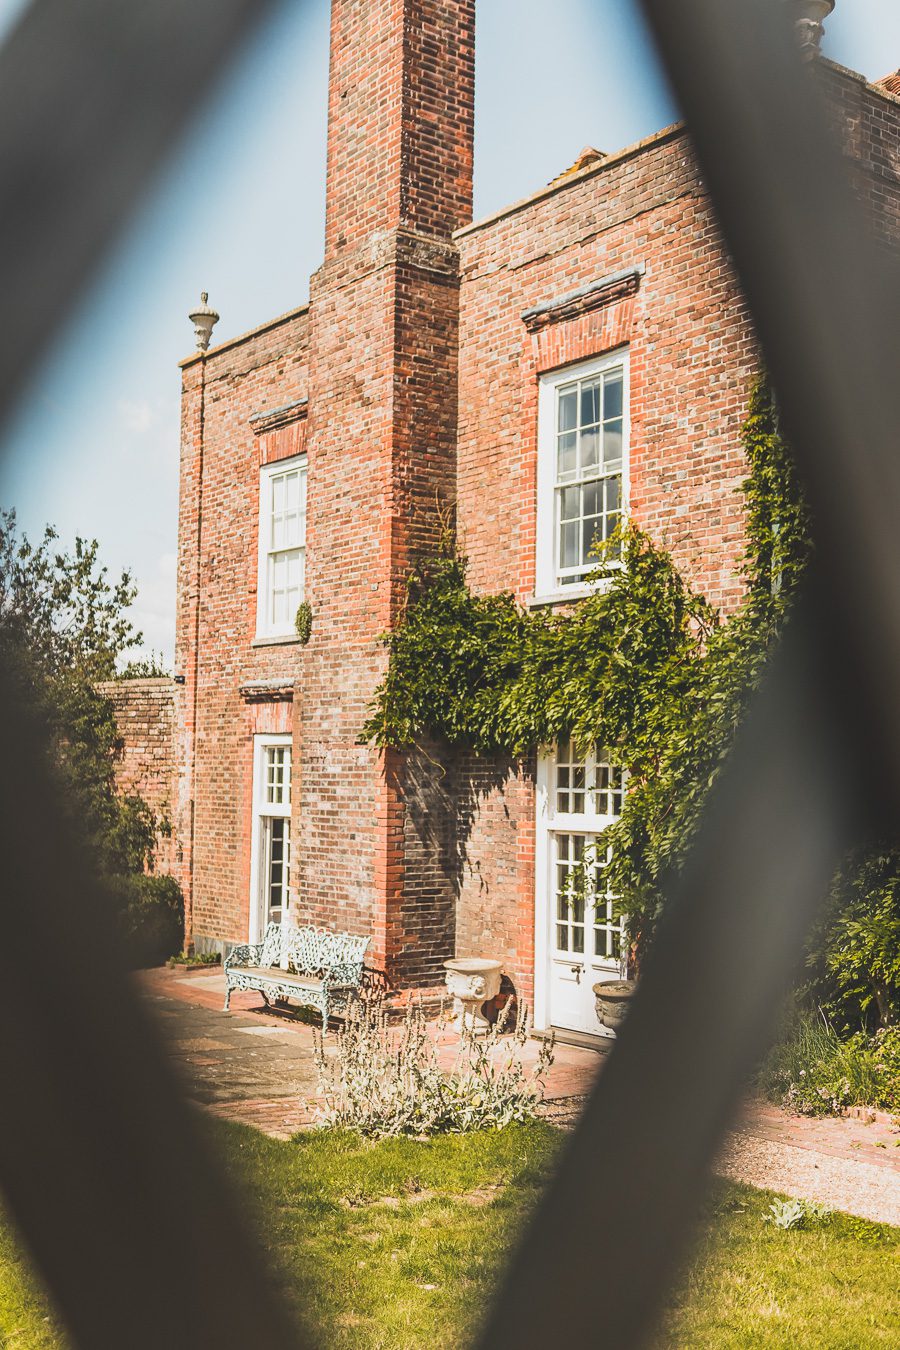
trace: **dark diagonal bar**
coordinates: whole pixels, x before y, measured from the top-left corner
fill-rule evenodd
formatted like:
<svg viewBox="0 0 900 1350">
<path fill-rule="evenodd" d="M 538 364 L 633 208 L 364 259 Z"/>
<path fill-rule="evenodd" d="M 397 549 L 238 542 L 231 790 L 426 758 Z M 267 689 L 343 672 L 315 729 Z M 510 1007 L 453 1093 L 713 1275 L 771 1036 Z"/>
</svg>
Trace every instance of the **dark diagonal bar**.
<svg viewBox="0 0 900 1350">
<path fill-rule="evenodd" d="M 762 1052 L 783 990 L 839 855 L 885 801 L 896 806 L 900 740 L 900 541 L 899 382 L 896 375 L 898 292 L 895 260 L 874 243 L 833 141 L 814 68 L 800 65 L 781 0 L 643 0 L 670 75 L 687 117 L 725 236 L 737 264 L 815 513 L 817 581 L 764 686 L 711 801 L 691 859 L 672 896 L 668 922 L 635 1000 L 633 1012 L 494 1309 L 481 1344 L 499 1350 L 566 1339 L 621 1348 L 645 1343 L 686 1247 L 709 1164 L 755 1059 Z"/>
<path fill-rule="evenodd" d="M 5 1006 L 0 1028 L 0 1186 L 76 1344 L 95 1350 L 179 1350 L 183 1347 L 290 1347 L 299 1341 L 273 1290 L 239 1204 L 177 1089 L 156 1032 L 138 999 L 109 933 L 107 907 L 42 751 L 43 731 L 0 652 L 0 850 L 4 885 L 0 898 L 0 986 Z M 0 341 L 0 412 L 6 412 L 36 360 L 197 102 L 266 4 L 252 0 L 36 0 L 0 54 L 0 287 L 4 302 Z"/>
</svg>

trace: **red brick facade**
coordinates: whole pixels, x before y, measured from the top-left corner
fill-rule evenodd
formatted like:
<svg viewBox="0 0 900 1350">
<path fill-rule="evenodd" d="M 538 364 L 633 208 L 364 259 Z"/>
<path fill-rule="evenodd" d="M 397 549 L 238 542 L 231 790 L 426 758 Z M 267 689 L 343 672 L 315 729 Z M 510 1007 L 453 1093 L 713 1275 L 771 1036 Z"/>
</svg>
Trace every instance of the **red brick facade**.
<svg viewBox="0 0 900 1350">
<path fill-rule="evenodd" d="M 381 757 L 357 738 L 386 659 L 380 637 L 398 618 L 410 563 L 433 546 L 442 516 L 455 510 L 472 583 L 478 590 L 512 589 L 523 605 L 536 602 L 538 385 L 542 374 L 613 351 L 628 351 L 630 383 L 629 509 L 716 604 L 732 607 L 740 592 L 735 569 L 742 545 L 740 425 L 757 359 L 748 317 L 683 128 L 673 127 L 615 155 L 587 161 L 536 196 L 471 225 L 474 0 L 333 0 L 325 259 L 312 281 L 310 305 L 184 363 L 177 670 L 185 678 L 178 742 L 177 824 L 190 936 L 201 947 L 246 941 L 251 918 L 254 736 L 292 735 L 292 917 L 373 934 L 374 961 L 400 984 L 434 984 L 448 955 L 501 956 L 517 989 L 530 1001 L 535 987 L 535 765 L 442 762 L 438 749 Z M 307 455 L 306 598 L 313 612 L 310 639 L 256 639 L 260 467 Z M 898 235 L 900 99 L 836 68 L 829 74 L 851 155 L 893 238 Z"/>
</svg>

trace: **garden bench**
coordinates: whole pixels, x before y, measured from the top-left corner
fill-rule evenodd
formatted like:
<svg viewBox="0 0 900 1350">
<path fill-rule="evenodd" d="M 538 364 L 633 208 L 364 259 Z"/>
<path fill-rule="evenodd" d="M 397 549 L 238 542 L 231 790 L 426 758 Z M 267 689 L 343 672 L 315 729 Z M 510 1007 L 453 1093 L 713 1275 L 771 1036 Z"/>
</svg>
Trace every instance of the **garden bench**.
<svg viewBox="0 0 900 1350">
<path fill-rule="evenodd" d="M 224 1009 L 228 1010 L 232 990 L 259 990 L 266 1002 L 291 999 L 303 1005 L 315 1008 L 321 1013 L 324 1031 L 331 1012 L 344 1010 L 361 985 L 364 953 L 372 939 L 310 926 L 286 927 L 271 923 L 261 943 L 237 945 L 225 959 L 226 991 Z"/>
</svg>

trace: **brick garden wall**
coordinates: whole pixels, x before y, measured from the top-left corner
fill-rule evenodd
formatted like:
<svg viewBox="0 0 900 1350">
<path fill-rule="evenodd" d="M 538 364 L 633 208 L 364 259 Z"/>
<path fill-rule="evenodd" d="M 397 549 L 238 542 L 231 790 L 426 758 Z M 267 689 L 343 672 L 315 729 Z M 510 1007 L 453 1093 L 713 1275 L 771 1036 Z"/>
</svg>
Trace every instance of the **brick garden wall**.
<svg viewBox="0 0 900 1350">
<path fill-rule="evenodd" d="M 171 822 L 173 818 L 177 783 L 176 746 L 176 728 L 178 717 L 178 688 L 169 677 L 102 682 L 97 689 L 112 702 L 121 746 L 115 773 L 117 791 L 122 795 L 138 795 L 151 807 L 161 821 Z M 164 874 L 179 875 L 178 842 L 173 832 L 165 831 L 158 835 L 155 853 L 155 867 Z"/>
</svg>

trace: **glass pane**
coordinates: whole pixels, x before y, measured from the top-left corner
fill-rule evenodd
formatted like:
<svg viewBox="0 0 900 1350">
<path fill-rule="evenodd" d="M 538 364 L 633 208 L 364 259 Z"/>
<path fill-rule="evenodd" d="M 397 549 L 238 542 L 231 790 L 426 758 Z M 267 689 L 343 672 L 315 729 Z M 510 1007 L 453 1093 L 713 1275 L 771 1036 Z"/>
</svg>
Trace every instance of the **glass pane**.
<svg viewBox="0 0 900 1350">
<path fill-rule="evenodd" d="M 610 464 L 622 459 L 622 420 L 604 424 L 604 441 L 603 454 L 605 463 Z"/>
<path fill-rule="evenodd" d="M 604 383 L 604 408 L 603 413 L 604 419 L 621 418 L 623 414 L 623 378 L 621 370 L 606 376 Z"/>
<path fill-rule="evenodd" d="M 562 489 L 560 496 L 560 517 L 561 521 L 577 520 L 580 514 L 581 488 L 576 486 Z"/>
<path fill-rule="evenodd" d="M 299 541 L 299 512 L 295 509 L 286 512 L 284 517 L 283 530 L 283 542 L 284 546 L 296 545 Z"/>
<path fill-rule="evenodd" d="M 583 470 L 595 467 L 598 463 L 599 455 L 599 429 L 593 428 L 582 432 L 580 441 L 581 449 L 581 462 L 580 466 Z"/>
<path fill-rule="evenodd" d="M 556 941 L 557 949 L 563 951 L 568 951 L 568 929 L 565 925 L 559 924 L 556 927 Z"/>
<path fill-rule="evenodd" d="M 559 392 L 558 403 L 558 432 L 573 430 L 577 427 L 577 386 L 570 386 Z"/>
<path fill-rule="evenodd" d="M 283 512 L 285 504 L 285 485 L 283 476 L 277 476 L 272 479 L 272 505 L 274 514 Z"/>
<path fill-rule="evenodd" d="M 585 517 L 593 517 L 601 514 L 602 506 L 603 483 L 599 481 L 584 484 L 582 491 L 582 512 Z"/>
<path fill-rule="evenodd" d="M 581 426 L 585 427 L 597 423 L 600 419 L 600 385 L 598 380 L 581 385 Z"/>
<path fill-rule="evenodd" d="M 584 953 L 584 932 L 582 927 L 574 927 L 572 931 L 572 951 L 578 953 Z"/>
<path fill-rule="evenodd" d="M 557 462 L 557 474 L 558 480 L 563 481 L 574 476 L 577 470 L 577 433 L 573 431 L 559 436 L 558 441 Z"/>
<path fill-rule="evenodd" d="M 601 521 L 597 519 L 588 519 L 583 522 L 582 529 L 582 559 L 586 562 L 591 562 L 591 552 L 595 544 L 602 536 Z"/>
<path fill-rule="evenodd" d="M 560 564 L 564 569 L 576 566 L 580 563 L 579 540 L 579 526 L 576 522 L 561 526 L 560 551 Z"/>
<path fill-rule="evenodd" d="M 621 475 L 613 475 L 605 480 L 605 492 L 606 508 L 607 512 L 616 512 L 620 509 L 621 489 Z"/>
</svg>

